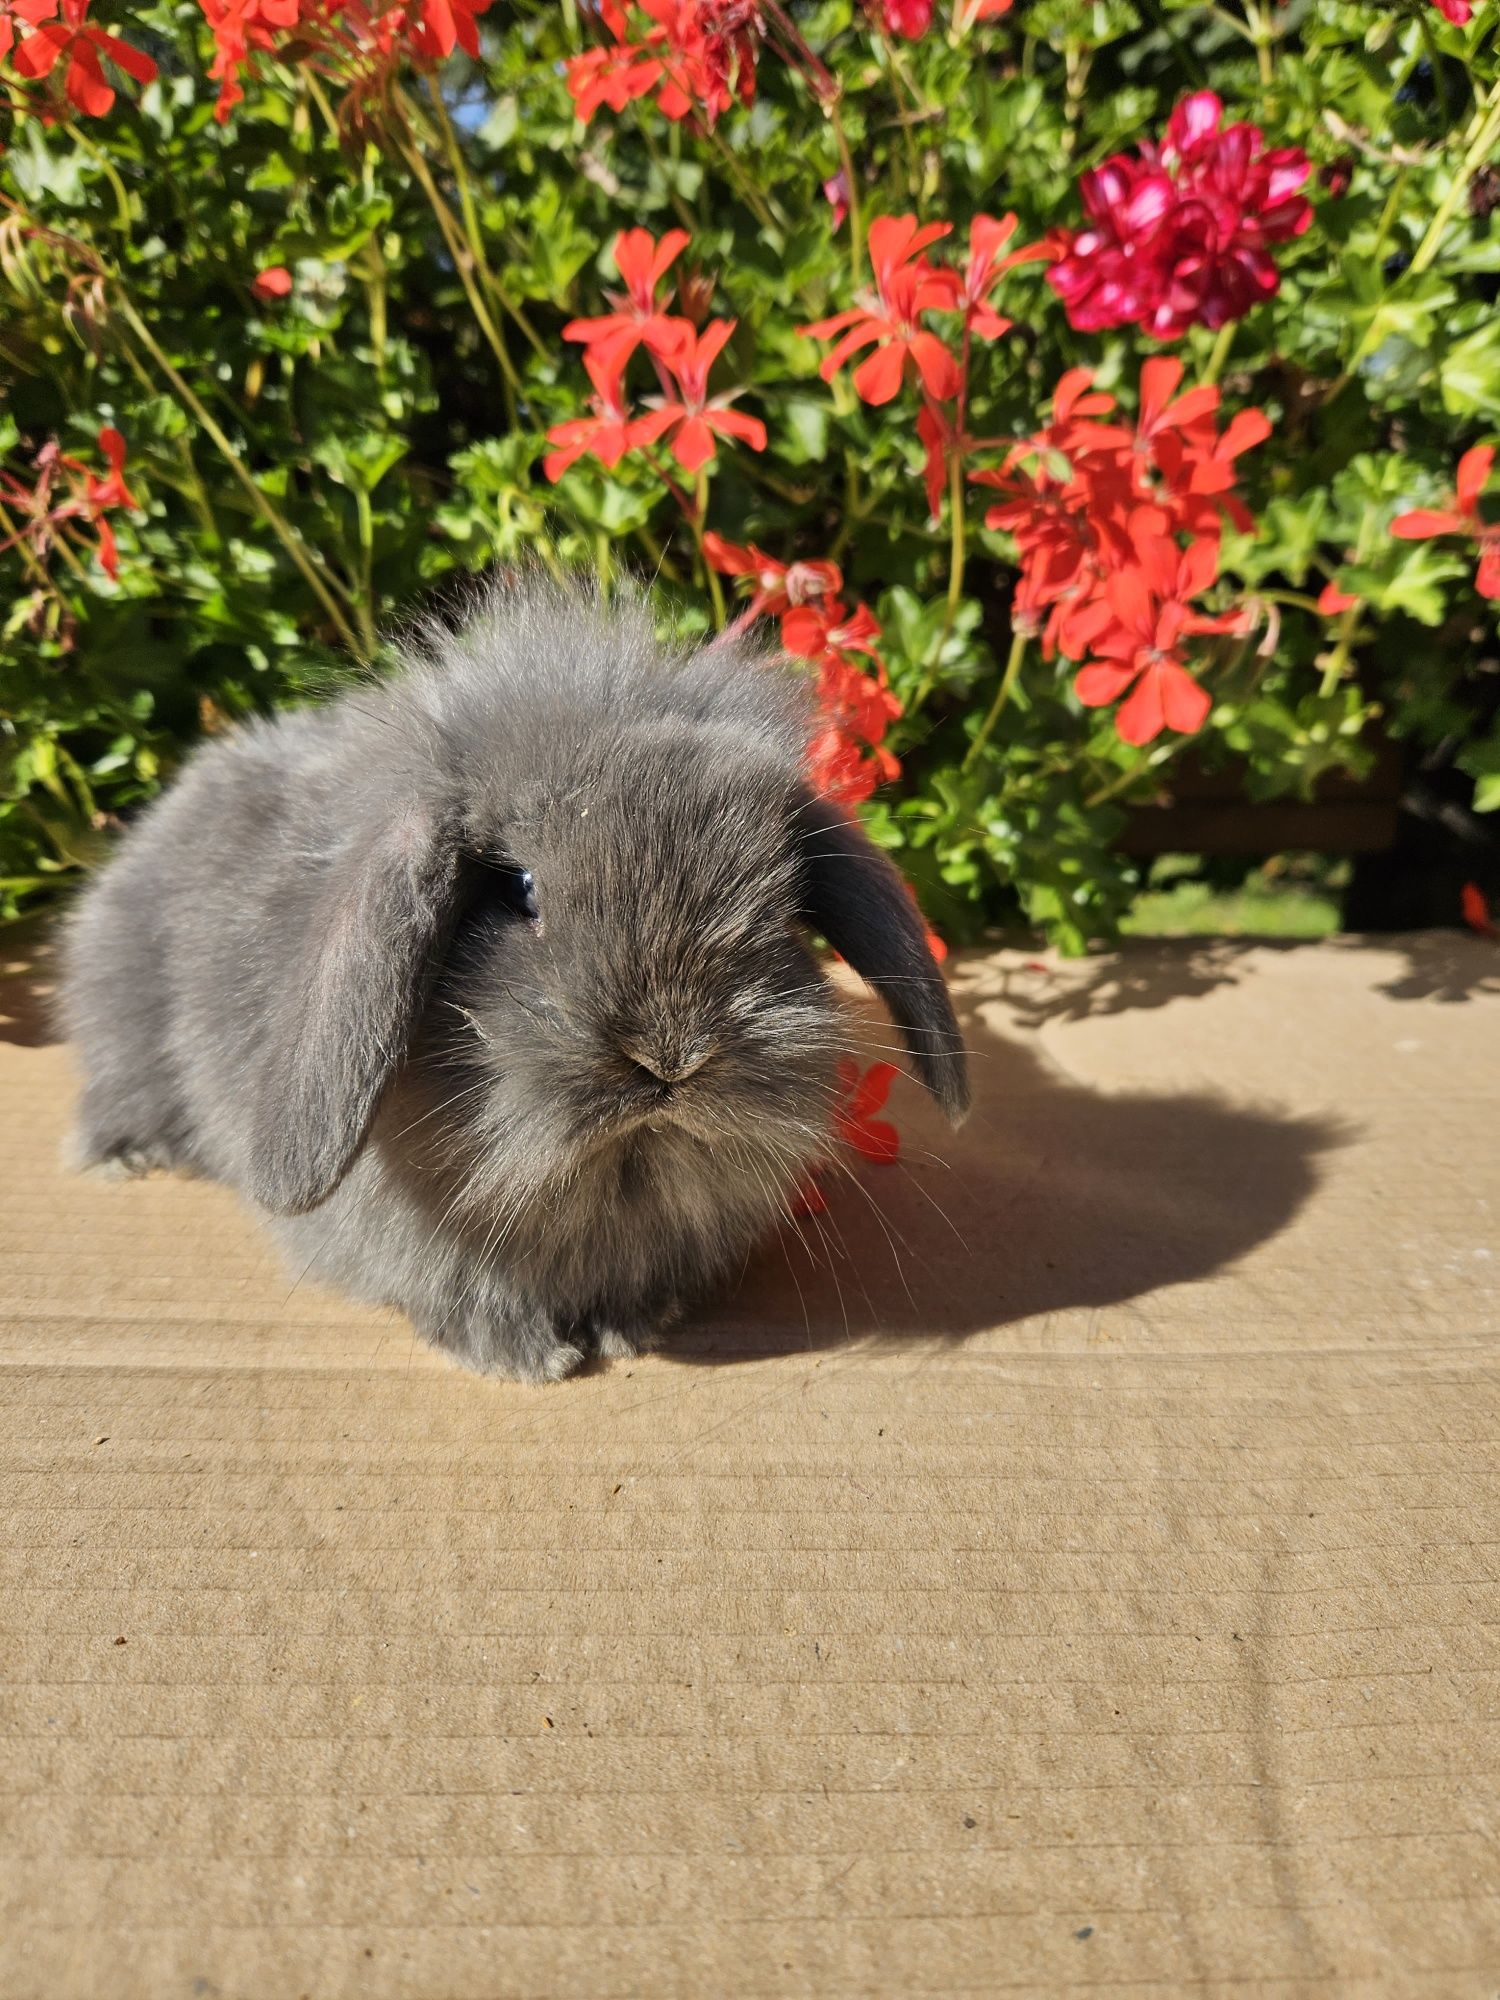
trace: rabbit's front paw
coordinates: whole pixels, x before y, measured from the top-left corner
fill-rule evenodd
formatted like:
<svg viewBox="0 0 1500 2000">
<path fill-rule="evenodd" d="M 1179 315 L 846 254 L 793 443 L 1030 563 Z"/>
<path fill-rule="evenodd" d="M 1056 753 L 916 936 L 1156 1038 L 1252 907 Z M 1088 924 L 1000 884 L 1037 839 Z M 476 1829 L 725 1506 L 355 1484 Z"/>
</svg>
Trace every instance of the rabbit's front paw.
<svg viewBox="0 0 1500 2000">
<path fill-rule="evenodd" d="M 474 1371 L 531 1383 L 555 1382 L 575 1373 L 587 1361 L 586 1349 L 562 1337 L 552 1321 L 541 1315 L 483 1317 L 473 1313 L 455 1313 L 442 1321 L 418 1325 L 427 1338 Z"/>
<path fill-rule="evenodd" d="M 648 1313 L 613 1312 L 605 1311 L 591 1315 L 583 1336 L 601 1359 L 630 1359 L 650 1352 L 657 1346 L 659 1334 L 679 1316 L 681 1308 L 675 1301 Z"/>
<path fill-rule="evenodd" d="M 623 1328 L 611 1327 L 594 1327 L 592 1334 L 592 1342 L 595 1350 L 601 1359 L 625 1359 L 637 1357 L 648 1350 L 652 1343 L 651 1330 L 635 1327 Z"/>
</svg>

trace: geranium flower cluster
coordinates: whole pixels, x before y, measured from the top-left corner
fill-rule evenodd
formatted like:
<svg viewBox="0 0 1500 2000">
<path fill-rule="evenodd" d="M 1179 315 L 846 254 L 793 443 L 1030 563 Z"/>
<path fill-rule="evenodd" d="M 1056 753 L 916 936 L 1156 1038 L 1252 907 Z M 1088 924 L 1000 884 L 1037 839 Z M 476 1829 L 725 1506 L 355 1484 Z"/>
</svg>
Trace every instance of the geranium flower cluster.
<svg viewBox="0 0 1500 2000">
<path fill-rule="evenodd" d="M 602 105 L 618 113 L 632 101 L 652 94 L 665 116 L 677 122 L 697 113 L 710 125 L 737 100 L 746 106 L 754 100 L 757 55 L 766 30 L 759 0 L 637 0 L 633 7 L 620 0 L 599 0 L 597 15 L 611 38 L 610 45 L 584 52 L 567 62 L 567 83 L 580 119 L 587 123 Z M 633 26 L 632 15 L 644 18 Z"/>
<path fill-rule="evenodd" d="M 1188 96 L 1172 113 L 1164 142 L 1144 144 L 1136 155 L 1117 154 L 1082 175 L 1079 187 L 1088 223 L 1073 234 L 1048 275 L 1075 329 L 1090 332 L 1134 323 L 1161 340 L 1180 338 L 1192 325 L 1220 328 L 1277 292 L 1281 278 L 1269 248 L 1305 232 L 1313 211 L 1300 191 L 1312 171 L 1306 154 L 1294 146 L 1266 150 L 1260 129 L 1242 122 L 1220 129 L 1224 106 L 1211 91 Z"/>
<path fill-rule="evenodd" d="M 750 598 L 738 622 L 746 625 L 761 616 L 777 616 L 785 651 L 816 666 L 820 725 L 810 751 L 809 774 L 818 791 L 848 806 L 869 798 L 878 786 L 899 774 L 900 765 L 883 740 L 902 710 L 879 654 L 880 625 L 865 603 L 849 609 L 842 599 L 843 579 L 838 564 L 825 560 L 782 563 L 752 544 L 736 545 L 710 531 L 704 537 L 704 554 L 719 572 L 750 584 Z"/>
<path fill-rule="evenodd" d="M 964 380 L 963 354 L 970 339 L 996 340 L 1014 324 L 993 309 L 989 295 L 1005 272 L 1020 264 L 1051 258 L 1052 246 L 1041 243 L 1002 253 L 1017 225 L 1014 214 L 998 218 L 980 215 L 971 223 L 968 258 L 962 271 L 930 260 L 925 251 L 952 232 L 951 223 L 919 224 L 915 216 L 880 217 L 870 225 L 868 248 L 875 284 L 871 299 L 798 329 L 805 337 L 836 340 L 819 371 L 828 382 L 858 351 L 872 349 L 853 371 L 854 388 L 864 401 L 877 406 L 893 400 L 906 380 L 917 379 L 929 400 L 946 401 L 958 396 Z M 956 333 L 964 347 L 955 355 L 952 333 L 940 335 L 927 324 L 927 314 L 962 314 Z"/>
<path fill-rule="evenodd" d="M 567 420 L 548 431 L 553 450 L 542 461 L 547 478 L 555 483 L 576 460 L 588 454 L 611 468 L 628 452 L 665 439 L 682 470 L 694 475 L 716 456 L 718 438 L 738 439 L 757 451 L 765 449 L 767 434 L 761 421 L 732 407 L 738 388 L 709 394 L 708 379 L 713 363 L 735 330 L 735 320 L 712 320 L 700 328 L 687 315 L 670 313 L 656 296 L 664 276 L 691 241 L 684 230 L 667 231 L 658 244 L 645 229 L 624 230 L 614 243 L 613 260 L 627 290 L 611 299 L 615 310 L 598 318 L 571 320 L 563 329 L 564 338 L 584 344 L 584 365 L 594 389 L 590 415 Z M 638 348 L 644 351 L 654 367 L 662 394 L 644 399 L 643 412 L 632 417 L 626 401 L 625 370 Z M 688 292 L 695 309 L 706 292 L 700 281 L 678 280 L 678 304 Z"/>
<path fill-rule="evenodd" d="M 473 58 L 479 53 L 477 17 L 486 12 L 493 0 L 398 0 L 382 7 L 377 0 L 199 0 L 215 41 L 215 55 L 208 74 L 221 84 L 215 115 L 222 124 L 244 96 L 241 76 L 257 51 L 273 51 L 294 40 L 301 52 L 322 61 L 367 99 L 378 98 L 402 63 L 446 60 L 457 47 Z"/>
<path fill-rule="evenodd" d="M 1072 369 L 1057 384 L 1050 423 L 1012 447 L 999 467 L 975 472 L 972 479 L 1006 496 L 986 514 L 986 526 L 1013 535 L 1021 553 L 1021 574 L 1011 609 L 1014 628 L 1041 634 L 1044 653 L 1081 663 L 1074 690 L 1087 707 L 1121 701 L 1115 724 L 1124 741 L 1143 745 L 1168 728 L 1191 734 L 1207 720 L 1211 699 L 1189 670 L 1186 642 L 1196 636 L 1244 632 L 1251 621 L 1245 609 L 1209 613 L 1199 602 L 1217 580 L 1223 517 L 1244 530 L 1253 524 L 1234 490 L 1237 457 L 1270 434 L 1270 423 L 1260 411 L 1240 411 L 1221 432 L 1216 421 L 1220 391 L 1208 384 L 1177 394 L 1184 370 L 1175 358 L 1158 357 L 1143 364 L 1135 422 L 1120 422 L 1114 398 L 1093 389 L 1090 370 Z"/>
<path fill-rule="evenodd" d="M 105 116 L 113 106 L 117 95 L 102 66 L 104 58 L 143 85 L 157 77 L 157 65 L 149 55 L 88 19 L 90 0 L 5 0 L 0 7 L 0 61 L 7 58 L 15 75 L 27 81 L 58 80 L 69 107 L 85 116 Z"/>
<path fill-rule="evenodd" d="M 21 516 L 22 525 L 0 546 L 0 553 L 14 546 L 23 545 L 38 564 L 45 564 L 49 551 L 71 521 L 83 521 L 93 527 L 99 564 L 112 581 L 119 573 L 118 546 L 108 514 L 117 508 L 136 509 L 139 503 L 125 480 L 126 443 L 120 432 L 111 425 L 100 429 L 97 441 L 108 468 L 102 473 L 93 471 L 81 461 L 62 452 L 56 440 L 50 440 L 35 454 L 35 480 L 30 484 L 0 469 L 0 497 L 7 509 Z"/>
</svg>

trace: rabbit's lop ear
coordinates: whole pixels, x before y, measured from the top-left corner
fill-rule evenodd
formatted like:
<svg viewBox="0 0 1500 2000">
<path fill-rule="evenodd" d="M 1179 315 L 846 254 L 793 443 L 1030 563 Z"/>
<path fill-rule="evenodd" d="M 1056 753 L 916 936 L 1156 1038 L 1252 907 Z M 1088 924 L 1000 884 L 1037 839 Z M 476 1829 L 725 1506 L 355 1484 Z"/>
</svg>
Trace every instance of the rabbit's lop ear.
<svg viewBox="0 0 1500 2000">
<path fill-rule="evenodd" d="M 807 795 L 792 820 L 804 871 L 804 913 L 809 923 L 880 993 L 906 1044 L 918 1076 L 954 1126 L 962 1122 L 970 1106 L 965 1050 L 941 972 L 927 947 L 923 921 L 898 872 L 851 818 L 825 799 Z"/>
<path fill-rule="evenodd" d="M 251 1136 L 250 1180 L 256 1199 L 273 1212 L 298 1213 L 316 1206 L 337 1186 L 366 1136 L 382 1091 L 407 1049 L 454 906 L 458 866 L 456 846 L 434 814 L 412 804 L 372 835 L 355 840 L 334 862 L 307 904 L 300 932 L 302 956 L 272 1016 L 260 1062 L 260 1086 Z"/>
</svg>

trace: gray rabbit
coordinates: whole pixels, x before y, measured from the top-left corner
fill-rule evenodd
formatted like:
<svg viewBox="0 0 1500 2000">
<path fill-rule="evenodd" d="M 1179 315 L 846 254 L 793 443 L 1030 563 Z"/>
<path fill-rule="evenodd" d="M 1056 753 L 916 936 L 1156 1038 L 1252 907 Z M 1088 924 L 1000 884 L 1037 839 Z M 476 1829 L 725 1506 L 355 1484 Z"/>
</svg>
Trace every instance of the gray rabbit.
<svg viewBox="0 0 1500 2000">
<path fill-rule="evenodd" d="M 264 1211 L 293 1264 L 409 1314 L 421 1333 L 471 1367 L 536 1381 L 565 1377 L 589 1357 L 637 1353 L 685 1301 L 736 1266 L 828 1144 L 836 1059 L 849 1033 L 809 942 L 819 932 L 883 994 L 919 1076 L 955 1124 L 968 1106 L 963 1043 L 913 905 L 895 871 L 844 813 L 809 791 L 801 772 L 812 717 L 804 678 L 733 640 L 682 657 L 658 646 L 647 613 L 532 579 L 490 591 L 461 631 L 425 628 L 392 679 L 240 730 L 200 751 L 84 897 L 69 929 L 62 1008 L 86 1073 L 76 1144 L 79 1164 L 182 1167 L 230 1184 Z"/>
</svg>

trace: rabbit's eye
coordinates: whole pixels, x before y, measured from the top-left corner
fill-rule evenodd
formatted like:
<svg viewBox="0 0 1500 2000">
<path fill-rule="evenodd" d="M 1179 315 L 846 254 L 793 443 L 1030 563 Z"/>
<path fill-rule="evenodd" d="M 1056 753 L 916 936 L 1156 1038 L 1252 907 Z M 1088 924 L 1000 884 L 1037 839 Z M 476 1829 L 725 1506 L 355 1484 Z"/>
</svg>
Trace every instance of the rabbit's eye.
<svg viewBox="0 0 1500 2000">
<path fill-rule="evenodd" d="M 487 871 L 493 883 L 497 898 L 507 909 L 531 922 L 540 921 L 540 912 L 534 879 L 531 871 L 516 865 L 503 864 L 490 867 Z"/>
</svg>

